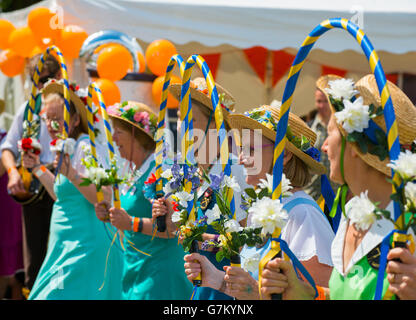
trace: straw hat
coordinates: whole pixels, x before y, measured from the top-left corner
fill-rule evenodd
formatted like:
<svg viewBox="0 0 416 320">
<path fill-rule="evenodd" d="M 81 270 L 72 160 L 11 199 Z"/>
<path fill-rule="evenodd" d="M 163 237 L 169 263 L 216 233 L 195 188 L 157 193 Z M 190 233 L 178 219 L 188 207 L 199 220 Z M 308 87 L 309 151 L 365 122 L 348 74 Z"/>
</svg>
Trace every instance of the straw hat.
<svg viewBox="0 0 416 320">
<path fill-rule="evenodd" d="M 211 111 L 213 111 L 212 103 L 209 94 L 207 85 L 205 79 L 201 77 L 198 77 L 190 81 L 190 91 L 191 99 L 199 102 Z M 222 108 L 223 114 L 224 119 L 228 122 L 228 117 L 230 112 L 234 112 L 235 100 L 233 96 L 225 89 L 216 83 L 216 86 Z M 181 84 L 173 84 L 168 87 L 171 94 L 179 101 L 181 96 Z"/>
<path fill-rule="evenodd" d="M 5 103 L 3 99 L 0 99 L 0 114 L 4 112 L 5 108 Z"/>
<path fill-rule="evenodd" d="M 148 106 L 142 103 L 133 101 L 127 101 L 120 104 L 116 104 L 108 107 L 107 110 L 109 116 L 113 118 L 119 119 L 137 128 L 147 136 L 155 143 L 154 138 L 157 128 L 157 116 L 152 109 Z"/>
<path fill-rule="evenodd" d="M 70 101 L 72 101 L 79 115 L 81 120 L 81 124 L 84 132 L 88 132 L 88 123 L 86 103 L 83 99 L 79 96 L 70 88 L 69 90 L 70 96 Z M 63 82 L 57 81 L 48 82 L 42 90 L 42 93 L 45 97 L 52 93 L 58 93 L 64 96 L 64 90 L 65 86 L 64 86 Z"/>
<path fill-rule="evenodd" d="M 401 145 L 411 145 L 416 138 L 416 109 L 410 99 L 405 95 L 401 89 L 391 82 L 387 80 L 387 85 L 392 100 L 398 129 L 399 141 Z M 369 74 L 356 81 L 355 88 L 363 99 L 364 106 L 373 104 L 376 107 L 381 106 L 381 101 L 376 80 L 373 74 Z M 388 176 L 391 176 L 391 169 L 386 166 L 391 160 L 387 157 L 383 162 L 375 155 L 368 152 L 364 154 L 360 149 L 356 143 L 351 143 L 362 160 L 372 167 Z M 341 79 L 339 76 L 331 75 L 326 78 L 328 79 L 320 81 L 324 92 L 327 95 L 331 111 L 335 113 L 336 111 L 329 98 L 328 94 L 325 90 L 328 86 L 328 82 L 332 80 Z M 371 119 L 386 133 L 386 128 L 384 114 Z M 341 125 L 337 123 L 339 130 L 345 138 L 348 134 Z"/>
<path fill-rule="evenodd" d="M 275 141 L 276 135 L 276 126 L 280 117 L 280 108 L 267 105 L 264 105 L 260 107 L 249 111 L 244 114 L 235 114 L 229 116 L 229 121 L 232 128 L 237 128 L 238 130 L 247 129 L 258 129 L 262 130 L 262 135 L 274 142 Z M 296 114 L 289 113 L 288 125 L 294 137 L 299 138 L 303 136 L 309 140 L 311 148 L 314 146 L 316 139 L 316 135 Z M 285 147 L 305 163 L 312 172 L 318 174 L 322 174 L 326 173 L 326 168 L 320 163 L 314 159 L 309 154 L 304 152 L 293 143 L 287 139 L 285 145 Z M 260 111 L 261 116 L 254 119 L 250 116 Z M 318 153 L 320 152 L 315 149 Z"/>
</svg>

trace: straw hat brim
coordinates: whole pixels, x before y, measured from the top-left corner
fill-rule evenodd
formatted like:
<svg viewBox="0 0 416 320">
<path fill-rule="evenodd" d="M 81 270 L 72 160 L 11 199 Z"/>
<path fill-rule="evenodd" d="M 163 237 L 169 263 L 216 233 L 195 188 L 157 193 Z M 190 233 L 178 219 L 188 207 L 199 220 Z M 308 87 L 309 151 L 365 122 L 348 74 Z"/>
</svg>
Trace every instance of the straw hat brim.
<svg viewBox="0 0 416 320">
<path fill-rule="evenodd" d="M 4 112 L 5 108 L 5 101 L 2 99 L 0 99 L 0 114 L 2 114 Z"/>
<path fill-rule="evenodd" d="M 190 87 L 190 93 L 191 99 L 197 101 L 207 108 L 211 111 L 213 111 L 212 101 L 207 95 L 195 88 Z M 181 95 L 181 88 L 182 88 L 181 84 L 173 84 L 169 86 L 169 91 L 179 102 Z M 218 94 L 224 93 L 227 99 L 234 101 L 236 100 L 233 97 L 227 90 L 220 86 L 221 85 L 216 84 Z M 225 108 L 222 108 L 223 117 L 226 122 L 230 125 L 228 118 L 230 114 Z M 236 104 L 234 102 L 233 106 Z"/>
<path fill-rule="evenodd" d="M 400 143 L 409 144 L 416 138 L 416 134 L 415 130 L 416 126 L 416 109 L 410 100 L 399 88 L 389 81 L 386 82 L 391 96 L 396 117 L 397 124 L 399 129 L 399 137 Z M 372 104 L 376 107 L 381 106 L 381 99 L 378 91 L 378 87 L 375 78 L 373 74 L 369 74 L 360 79 L 355 85 L 355 89 L 359 91 L 359 95 L 363 98 L 363 102 L 366 106 Z M 390 162 L 390 158 L 388 157 L 382 161 L 375 155 L 370 154 L 368 152 L 364 154 L 360 149 L 357 143 L 350 142 L 361 159 L 370 166 L 389 177 L 391 176 L 391 169 L 386 165 Z M 384 116 L 378 116 L 372 120 L 386 133 L 386 127 L 384 119 Z M 328 93 L 325 90 L 324 85 L 320 89 L 326 95 L 332 113 L 337 112 L 331 103 Z M 345 138 L 349 135 L 337 121 L 337 125 L 341 133 Z M 331 80 L 342 79 L 339 76 L 331 75 Z M 327 80 L 326 85 L 329 84 Z"/>
<path fill-rule="evenodd" d="M 108 114 L 109 116 L 110 117 L 118 119 L 127 123 L 132 126 L 136 127 L 148 137 L 152 140 L 151 141 L 155 143 L 154 138 L 151 134 L 147 132 L 137 124 L 123 117 L 111 114 Z M 146 105 L 145 104 L 133 101 L 128 101 L 129 104 L 139 105 L 141 111 L 145 111 L 149 113 L 150 114 L 152 114 L 157 117 L 157 115 L 153 112 L 151 108 Z"/>
<path fill-rule="evenodd" d="M 231 128 L 235 128 L 240 131 L 243 129 L 253 129 L 251 130 L 260 129 L 262 132 L 263 136 L 274 142 L 276 137 L 276 132 L 273 130 L 263 125 L 257 121 L 246 116 L 241 114 L 233 114 L 228 117 Z M 288 140 L 286 139 L 285 147 L 307 165 L 311 172 L 321 175 L 326 173 L 326 168 L 320 163 L 316 161 L 308 155 L 303 152 Z M 291 129 L 299 126 L 299 123 L 294 122 L 290 122 L 289 125 Z M 312 139 L 310 139 L 312 145 L 315 141 L 315 137 L 312 144 Z M 311 138 L 304 134 L 308 139 Z"/>
<path fill-rule="evenodd" d="M 88 125 L 87 110 L 85 105 L 83 101 L 70 89 L 69 88 L 70 97 L 70 101 L 72 101 L 80 117 L 81 121 L 81 125 L 84 131 L 88 133 Z M 42 89 L 42 93 L 45 97 L 46 96 L 52 93 L 59 93 L 64 96 L 64 84 L 53 82 L 48 85 Z"/>
</svg>

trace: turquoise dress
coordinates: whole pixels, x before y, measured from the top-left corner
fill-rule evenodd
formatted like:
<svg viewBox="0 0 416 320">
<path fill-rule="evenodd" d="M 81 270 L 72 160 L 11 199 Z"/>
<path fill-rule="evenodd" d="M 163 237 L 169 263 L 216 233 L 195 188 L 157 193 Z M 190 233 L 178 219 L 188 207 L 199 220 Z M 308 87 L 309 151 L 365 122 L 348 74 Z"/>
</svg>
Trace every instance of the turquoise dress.
<svg viewBox="0 0 416 320">
<path fill-rule="evenodd" d="M 123 299 L 134 300 L 188 300 L 192 292 L 192 285 L 187 279 L 184 269 L 184 251 L 177 238 L 165 239 L 155 237 L 152 241 L 152 236 L 147 235 L 130 231 L 125 231 L 125 267 L 122 281 Z M 148 159 L 141 169 L 143 173 L 130 191 L 120 196 L 122 207 L 129 215 L 142 218 L 152 218 L 152 204 L 144 197 L 143 190 L 144 184 L 154 167 L 155 163 L 153 157 Z M 151 255 L 150 257 L 136 251 L 135 248 Z M 134 247 L 128 243 L 133 243 Z"/>
<path fill-rule="evenodd" d="M 54 191 L 57 197 L 53 207 L 47 253 L 29 296 L 30 300 L 113 300 L 121 300 L 121 281 L 123 266 L 123 253 L 114 246 L 110 249 L 112 237 L 105 224 L 97 219 L 94 207 L 65 176 L 59 174 L 54 185 Z M 80 139 L 77 143 L 77 151 L 80 146 Z M 106 256 L 109 251 L 108 262 Z"/>
</svg>

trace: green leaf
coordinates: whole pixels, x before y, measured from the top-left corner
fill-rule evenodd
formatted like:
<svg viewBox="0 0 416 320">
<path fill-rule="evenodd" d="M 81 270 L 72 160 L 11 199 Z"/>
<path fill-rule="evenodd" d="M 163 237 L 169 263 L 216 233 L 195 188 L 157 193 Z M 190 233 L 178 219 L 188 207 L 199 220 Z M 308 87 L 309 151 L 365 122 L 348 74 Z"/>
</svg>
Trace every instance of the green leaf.
<svg viewBox="0 0 416 320">
<path fill-rule="evenodd" d="M 244 190 L 248 196 L 249 196 L 254 199 L 257 199 L 257 194 L 253 188 L 248 188 Z"/>
<path fill-rule="evenodd" d="M 258 199 L 262 199 L 263 197 L 267 197 L 269 194 L 269 192 L 267 188 L 263 189 L 262 189 L 258 195 Z"/>
</svg>

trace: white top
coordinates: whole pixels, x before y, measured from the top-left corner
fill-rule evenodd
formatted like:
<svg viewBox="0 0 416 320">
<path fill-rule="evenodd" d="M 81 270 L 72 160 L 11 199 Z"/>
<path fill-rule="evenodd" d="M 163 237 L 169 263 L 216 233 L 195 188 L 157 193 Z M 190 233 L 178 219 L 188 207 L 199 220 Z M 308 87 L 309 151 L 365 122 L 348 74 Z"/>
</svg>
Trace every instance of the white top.
<svg viewBox="0 0 416 320">
<path fill-rule="evenodd" d="M 391 231 L 395 229 L 394 224 L 390 221 L 384 218 L 373 223 L 356 249 L 345 271 L 343 269 L 343 253 L 345 236 L 349 220 L 342 216 L 337 233 L 332 243 L 331 252 L 332 260 L 334 264 L 334 268 L 343 276 L 347 275 L 351 271 L 353 266 L 365 256 L 373 249 L 379 245 L 382 241 Z M 392 200 L 385 209 L 392 213 L 394 212 L 394 207 Z M 349 202 L 345 207 L 346 211 L 348 211 Z M 410 228 L 409 233 L 413 235 L 413 231 Z"/>
<path fill-rule="evenodd" d="M 247 217 L 247 213 L 240 207 L 241 203 L 241 195 L 245 188 L 252 187 L 246 183 L 246 175 L 244 170 L 244 166 L 237 164 L 231 164 L 231 170 L 232 176 L 235 177 L 237 182 L 240 186 L 241 192 L 234 191 L 234 196 L 236 212 L 236 218 L 238 222 L 245 219 Z M 214 163 L 209 172 L 209 174 L 214 174 L 218 175 L 223 171 L 221 162 L 218 158 Z M 205 180 L 202 185 L 198 190 L 198 198 L 200 198 L 207 189 L 208 189 L 209 185 Z"/>
<path fill-rule="evenodd" d="M 299 204 L 292 209 L 288 214 L 289 218 L 286 226 L 282 229 L 281 238 L 286 241 L 290 249 L 300 261 L 306 261 L 310 259 L 314 256 L 317 256 L 319 262 L 331 266 L 333 265 L 331 257 L 331 244 L 335 235 L 327 219 L 322 212 L 317 210 L 314 206 L 307 204 Z M 299 191 L 294 193 L 289 197 L 282 198 L 282 203 L 285 204 L 297 198 L 305 198 L 313 201 L 315 200 L 303 191 Z M 248 225 L 252 224 L 250 215 L 248 221 Z"/>
<path fill-rule="evenodd" d="M 10 150 L 14 155 L 18 163 L 20 159 L 20 153 L 18 150 L 18 141 L 22 138 L 23 132 L 23 119 L 26 106 L 28 102 L 25 103 L 21 105 L 17 113 L 14 117 L 12 124 L 8 132 L 7 136 L 1 145 L 0 149 L 2 151 L 6 149 Z M 44 164 L 49 164 L 53 162 L 54 158 L 54 153 L 50 151 L 50 143 L 52 140 L 48 132 L 46 124 L 44 121 L 40 120 L 40 128 L 39 141 L 43 150 L 40 154 L 40 162 Z"/>
<path fill-rule="evenodd" d="M 310 259 L 314 256 L 317 256 L 319 262 L 331 266 L 333 265 L 331 257 L 331 244 L 335 235 L 326 217 L 313 206 L 305 204 L 299 204 L 288 213 L 289 219 L 281 234 L 281 238 L 287 242 L 290 249 L 300 261 L 306 261 Z M 297 191 L 292 196 L 281 199 L 284 204 L 296 198 L 306 198 L 312 200 L 314 199 L 308 195 L 303 191 Z"/>
</svg>

